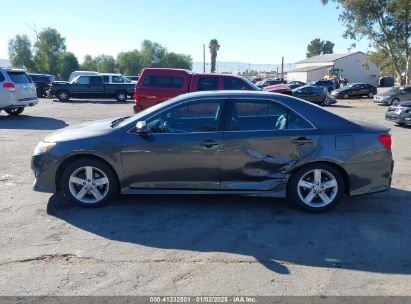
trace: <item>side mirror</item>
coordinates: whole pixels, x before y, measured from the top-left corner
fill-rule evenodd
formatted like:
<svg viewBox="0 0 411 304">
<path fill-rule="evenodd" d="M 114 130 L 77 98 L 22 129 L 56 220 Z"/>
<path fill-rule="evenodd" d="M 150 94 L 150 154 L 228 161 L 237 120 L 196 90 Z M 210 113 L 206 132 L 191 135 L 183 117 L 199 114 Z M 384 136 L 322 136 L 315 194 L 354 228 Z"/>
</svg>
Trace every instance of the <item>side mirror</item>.
<svg viewBox="0 0 411 304">
<path fill-rule="evenodd" d="M 136 124 L 136 130 L 137 134 L 147 134 L 148 132 L 147 128 L 147 124 L 146 121 L 138 121 Z"/>
</svg>

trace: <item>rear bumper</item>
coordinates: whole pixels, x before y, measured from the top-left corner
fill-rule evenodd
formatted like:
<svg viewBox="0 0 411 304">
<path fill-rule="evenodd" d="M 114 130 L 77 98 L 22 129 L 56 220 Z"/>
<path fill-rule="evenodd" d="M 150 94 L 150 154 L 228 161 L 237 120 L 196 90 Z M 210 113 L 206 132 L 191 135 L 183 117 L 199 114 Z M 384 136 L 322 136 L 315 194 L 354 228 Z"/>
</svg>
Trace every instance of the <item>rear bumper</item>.
<svg viewBox="0 0 411 304">
<path fill-rule="evenodd" d="M 18 107 L 23 107 L 34 106 L 38 104 L 38 100 L 36 97 L 35 99 L 31 99 L 22 101 L 14 101 L 10 104 L 4 107 L 1 108 L 3 109 L 10 109 Z"/>
<path fill-rule="evenodd" d="M 354 164 L 345 169 L 349 172 L 350 185 L 349 192 L 350 196 L 354 196 L 384 191 L 389 190 L 391 186 L 393 170 L 394 166 L 394 162 L 391 156 L 387 155 L 383 160 L 377 162 Z"/>
</svg>

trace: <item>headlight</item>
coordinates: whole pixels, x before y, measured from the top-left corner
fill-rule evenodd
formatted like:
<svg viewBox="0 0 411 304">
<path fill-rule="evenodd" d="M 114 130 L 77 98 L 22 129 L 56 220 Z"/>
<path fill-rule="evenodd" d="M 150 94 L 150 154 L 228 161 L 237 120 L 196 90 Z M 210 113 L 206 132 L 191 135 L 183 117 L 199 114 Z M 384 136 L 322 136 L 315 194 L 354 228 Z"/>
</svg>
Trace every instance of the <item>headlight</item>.
<svg viewBox="0 0 411 304">
<path fill-rule="evenodd" d="M 36 155 L 48 152 L 50 150 L 56 145 L 56 143 L 44 142 L 39 142 L 34 151 L 34 155 Z"/>
</svg>

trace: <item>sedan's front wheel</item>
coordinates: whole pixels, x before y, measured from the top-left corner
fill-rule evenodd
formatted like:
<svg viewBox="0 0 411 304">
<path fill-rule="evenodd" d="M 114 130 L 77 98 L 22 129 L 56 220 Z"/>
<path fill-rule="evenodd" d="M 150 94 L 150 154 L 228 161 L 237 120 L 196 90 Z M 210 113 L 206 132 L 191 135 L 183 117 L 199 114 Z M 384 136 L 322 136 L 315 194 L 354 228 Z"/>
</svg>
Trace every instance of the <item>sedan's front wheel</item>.
<svg viewBox="0 0 411 304">
<path fill-rule="evenodd" d="M 310 212 L 323 212 L 331 209 L 342 199 L 344 192 L 344 181 L 339 171 L 332 166 L 325 164 L 311 164 L 313 165 L 308 165 L 295 172 L 291 177 L 288 184 L 287 195 L 289 199 L 299 207 Z"/>
<path fill-rule="evenodd" d="M 119 188 L 116 176 L 112 168 L 102 161 L 90 158 L 83 158 L 72 162 L 64 171 L 62 177 L 62 190 L 65 197 L 76 205 L 83 207 L 88 207 L 92 208 L 107 205 L 113 201 L 118 194 Z"/>
</svg>

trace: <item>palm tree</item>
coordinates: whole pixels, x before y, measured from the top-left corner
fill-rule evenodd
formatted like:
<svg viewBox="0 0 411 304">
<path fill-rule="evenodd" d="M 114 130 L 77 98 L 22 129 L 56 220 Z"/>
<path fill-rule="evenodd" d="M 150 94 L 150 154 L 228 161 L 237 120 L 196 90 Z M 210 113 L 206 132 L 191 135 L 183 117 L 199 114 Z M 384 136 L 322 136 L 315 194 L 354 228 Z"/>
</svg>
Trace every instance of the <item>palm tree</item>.
<svg viewBox="0 0 411 304">
<path fill-rule="evenodd" d="M 219 43 L 218 43 L 217 39 L 212 39 L 209 44 L 209 47 L 211 55 L 211 73 L 215 73 L 216 69 L 216 64 L 217 52 L 219 51 L 220 47 Z"/>
</svg>

